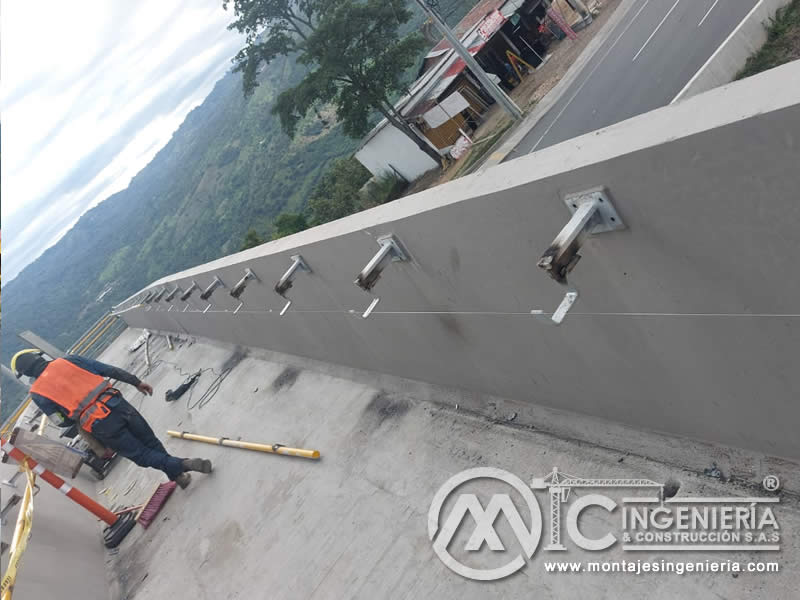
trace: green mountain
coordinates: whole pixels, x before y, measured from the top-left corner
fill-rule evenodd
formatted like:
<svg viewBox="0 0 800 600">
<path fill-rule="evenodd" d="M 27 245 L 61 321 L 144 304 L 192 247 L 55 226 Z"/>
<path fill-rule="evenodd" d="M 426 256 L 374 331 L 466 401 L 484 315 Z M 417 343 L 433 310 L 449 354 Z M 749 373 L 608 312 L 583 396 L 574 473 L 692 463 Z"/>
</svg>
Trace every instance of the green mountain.
<svg viewBox="0 0 800 600">
<path fill-rule="evenodd" d="M 2 288 L 3 330 L 0 358 L 6 366 L 15 352 L 26 346 L 16 335 L 29 328 L 61 348 L 67 348 L 114 304 L 161 277 L 238 251 L 249 228 L 269 233 L 274 217 L 284 211 L 303 211 L 310 193 L 332 160 L 352 153 L 360 142 L 344 136 L 330 111 L 313 114 L 301 123 L 294 141 L 282 133 L 278 119 L 269 110 L 280 91 L 299 82 L 306 67 L 289 58 L 277 58 L 259 73 L 260 85 L 249 99 L 243 98 L 240 74 L 227 73 L 200 106 L 191 111 L 169 142 L 127 186 L 84 214 L 66 235 Z M 438 7 L 452 27 L 474 6 L 474 0 L 442 0 Z M 425 22 L 426 17 L 411 0 L 414 17 L 400 28 L 401 34 L 424 30 L 432 43 L 440 38 Z M 3 385 L 1 423 L 24 397 L 18 385 Z M 415 68 L 406 75 L 413 80 Z"/>
<path fill-rule="evenodd" d="M 283 210 L 302 210 L 307 197 L 331 160 L 352 153 L 359 142 L 345 137 L 330 114 L 315 115 L 303 123 L 294 141 L 281 132 L 278 120 L 269 113 L 277 93 L 300 80 L 304 68 L 287 57 L 272 62 L 260 75 L 261 84 L 249 99 L 243 98 L 240 75 L 229 73 L 220 80 L 201 106 L 192 110 L 170 141 L 132 181 L 128 187 L 87 212 L 65 236 L 3 288 L 3 323 L 2 360 L 7 366 L 12 354 L 25 345 L 16 334 L 29 328 L 65 349 L 105 311 L 156 278 L 238 251 L 247 229 L 269 230 L 272 219 Z M 1 421 L 20 400 L 14 386 L 5 386 Z M 112 290 L 98 301 L 98 296 L 110 285 Z"/>
</svg>

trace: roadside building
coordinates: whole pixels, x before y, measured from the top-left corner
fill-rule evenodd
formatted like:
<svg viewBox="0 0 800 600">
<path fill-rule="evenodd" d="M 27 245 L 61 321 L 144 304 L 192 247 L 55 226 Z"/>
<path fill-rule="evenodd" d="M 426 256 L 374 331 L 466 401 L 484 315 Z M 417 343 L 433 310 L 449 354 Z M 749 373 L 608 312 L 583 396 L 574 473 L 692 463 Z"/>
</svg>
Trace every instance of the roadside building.
<svg viewBox="0 0 800 600">
<path fill-rule="evenodd" d="M 576 0 L 481 0 L 453 29 L 463 44 L 492 79 L 502 87 L 510 91 L 546 58 L 548 45 L 554 37 L 562 37 L 566 34 L 548 16 L 548 10 L 566 24 L 566 28 L 574 30 L 591 18 L 589 13 L 582 14 L 584 4 Z M 447 155 L 459 140 L 467 137 L 479 126 L 494 100 L 467 68 L 465 62 L 456 54 L 448 41 L 442 39 L 425 57 L 417 79 L 395 106 L 417 134 L 442 156 Z M 383 119 L 364 139 L 354 156 L 375 176 L 392 173 L 410 181 L 438 165 L 399 130 Z"/>
</svg>

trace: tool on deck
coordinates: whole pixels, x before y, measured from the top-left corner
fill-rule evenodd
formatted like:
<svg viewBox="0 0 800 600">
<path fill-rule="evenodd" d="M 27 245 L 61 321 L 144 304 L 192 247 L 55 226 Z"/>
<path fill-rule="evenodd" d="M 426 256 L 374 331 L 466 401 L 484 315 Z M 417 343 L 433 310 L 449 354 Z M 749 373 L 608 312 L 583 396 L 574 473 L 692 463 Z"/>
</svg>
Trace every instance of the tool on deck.
<svg viewBox="0 0 800 600">
<path fill-rule="evenodd" d="M 155 519 L 158 513 L 164 505 L 169 497 L 175 489 L 177 485 L 175 481 L 171 481 L 158 484 L 146 502 L 142 505 L 136 515 L 136 520 L 146 529 Z"/>
<path fill-rule="evenodd" d="M 272 445 L 234 440 L 223 437 L 211 437 L 191 433 L 168 430 L 167 434 L 173 437 L 212 444 L 270 453 L 314 459 L 320 458 L 320 452 L 316 450 L 303 449 L 288 447 L 281 444 L 272 444 Z"/>
<path fill-rule="evenodd" d="M 112 450 L 108 449 L 82 428 L 74 425 L 61 432 L 60 437 L 73 438 L 66 446 L 80 454 L 83 458 L 83 463 L 90 467 L 92 475 L 99 480 L 103 480 L 108 474 L 119 458 L 118 454 Z"/>
<path fill-rule="evenodd" d="M 170 402 L 174 401 L 181 397 L 196 381 L 202 373 L 202 369 L 190 375 L 179 387 L 174 390 L 168 390 L 165 394 L 165 401 Z"/>
</svg>

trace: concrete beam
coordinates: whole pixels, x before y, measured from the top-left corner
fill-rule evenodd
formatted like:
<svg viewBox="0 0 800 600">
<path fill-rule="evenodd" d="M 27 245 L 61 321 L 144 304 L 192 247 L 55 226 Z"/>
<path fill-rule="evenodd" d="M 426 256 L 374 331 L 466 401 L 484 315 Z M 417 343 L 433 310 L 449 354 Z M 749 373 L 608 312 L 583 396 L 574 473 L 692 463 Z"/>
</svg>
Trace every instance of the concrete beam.
<svg viewBox="0 0 800 600">
<path fill-rule="evenodd" d="M 53 358 L 61 358 L 65 356 L 64 352 L 36 334 L 30 331 L 24 331 L 18 335 L 20 338 L 29 343 L 34 347 L 40 349 L 46 354 Z"/>
<path fill-rule="evenodd" d="M 800 345 L 800 318 L 795 300 L 800 294 L 795 255 L 800 242 L 797 173 L 800 156 L 800 87 L 800 63 L 793 63 L 383 206 L 167 277 L 151 285 L 208 286 L 216 276 L 231 287 L 249 267 L 262 283 L 249 285 L 238 300 L 221 288 L 205 303 L 195 295 L 186 302 L 135 304 L 135 297 L 119 307 L 130 326 L 195 335 L 596 416 L 643 428 L 799 459 L 800 443 L 793 426 L 800 418 L 800 408 L 793 399 L 800 384 L 792 350 Z M 551 327 L 530 315 L 533 309 L 553 310 L 565 294 L 535 263 L 570 218 L 565 196 L 604 186 L 627 229 L 591 236 L 580 251 L 583 258 L 568 278 L 580 291 L 580 299 L 561 327 Z M 393 233 L 409 260 L 386 264 L 370 294 L 358 288 L 352 281 L 379 249 L 378 238 Z M 286 296 L 293 302 L 284 316 L 278 316 L 287 302 L 271 289 L 299 253 L 313 272 L 299 276 Z M 377 298 L 381 299 L 367 320 L 360 316 Z"/>
</svg>

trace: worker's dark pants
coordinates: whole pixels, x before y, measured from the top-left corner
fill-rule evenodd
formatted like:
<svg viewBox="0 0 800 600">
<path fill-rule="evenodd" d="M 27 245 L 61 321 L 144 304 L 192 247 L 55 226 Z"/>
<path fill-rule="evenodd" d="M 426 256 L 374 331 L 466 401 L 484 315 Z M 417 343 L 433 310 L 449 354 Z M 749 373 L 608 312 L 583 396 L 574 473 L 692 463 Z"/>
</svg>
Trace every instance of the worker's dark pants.
<svg viewBox="0 0 800 600">
<path fill-rule="evenodd" d="M 147 422 L 136 409 L 120 396 L 118 405 L 110 409 L 110 414 L 104 418 L 95 422 L 92 428 L 92 435 L 103 444 L 142 467 L 150 467 L 163 470 L 172 481 L 183 472 L 182 459 L 169 455 Z"/>
</svg>

